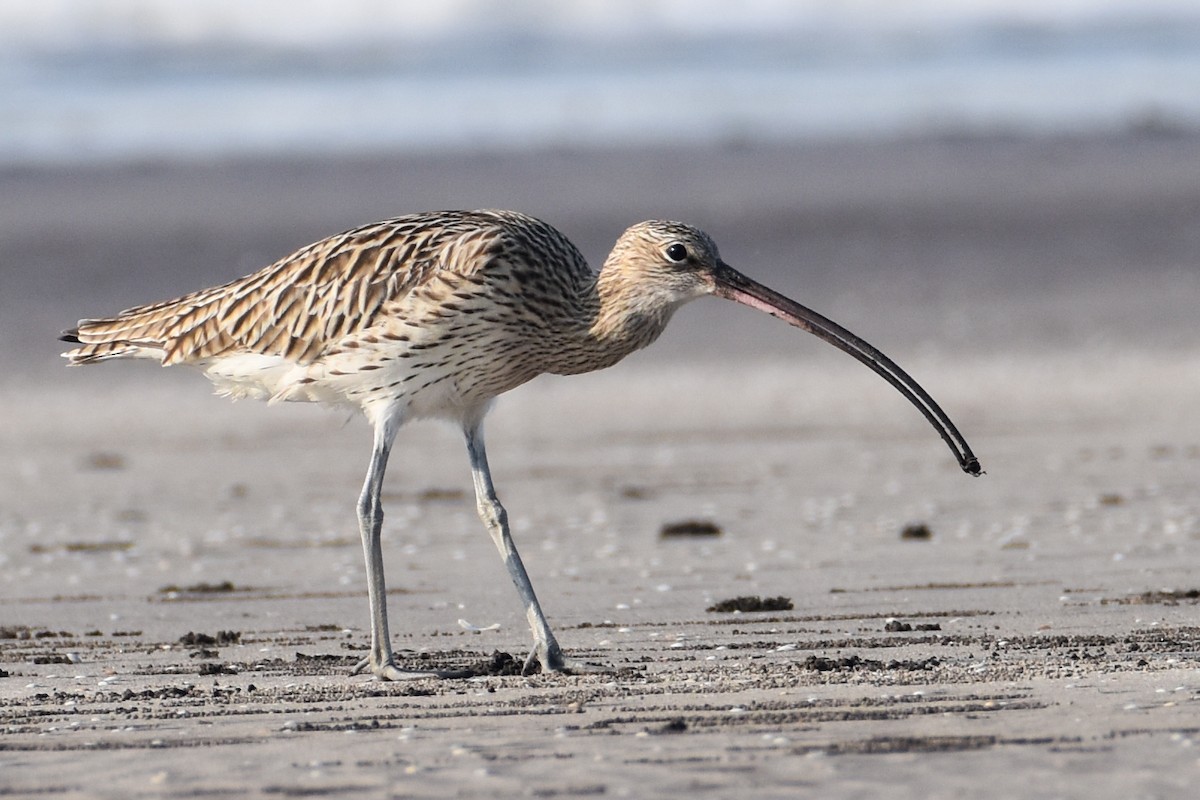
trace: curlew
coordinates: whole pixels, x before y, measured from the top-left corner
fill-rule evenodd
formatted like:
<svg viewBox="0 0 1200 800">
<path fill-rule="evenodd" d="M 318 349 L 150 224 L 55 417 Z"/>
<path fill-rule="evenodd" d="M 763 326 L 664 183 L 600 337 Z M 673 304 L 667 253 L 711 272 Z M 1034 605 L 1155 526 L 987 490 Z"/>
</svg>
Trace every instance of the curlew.
<svg viewBox="0 0 1200 800">
<path fill-rule="evenodd" d="M 521 597 L 534 638 L 524 670 L 567 671 L 579 665 L 567 661 L 544 615 L 517 550 L 490 474 L 483 435 L 483 418 L 497 396 L 543 373 L 576 374 L 608 367 L 656 340 L 680 305 L 710 294 L 758 309 L 828 341 L 867 365 L 913 403 L 946 441 L 965 473 L 979 475 L 980 464 L 950 419 L 916 382 L 875 348 L 832 321 L 746 277 L 723 262 L 713 241 L 701 230 L 676 222 L 647 220 L 623 232 L 598 274 L 560 231 L 537 219 L 509 211 L 453 211 L 409 215 L 357 228 L 314 243 L 254 274 L 173 300 L 136 307 L 109 318 L 85 319 L 61 337 L 78 345 L 63 355 L 72 366 L 126 357 L 199 367 L 222 395 L 347 406 L 361 411 L 373 427 L 373 449 L 357 508 L 365 560 L 371 623 L 371 652 L 354 669 L 392 680 L 430 673 L 400 669 L 390 646 L 381 540 L 381 486 L 394 439 L 402 424 L 418 418 L 442 418 L 458 423 L 464 432 L 479 512 Z"/>
</svg>

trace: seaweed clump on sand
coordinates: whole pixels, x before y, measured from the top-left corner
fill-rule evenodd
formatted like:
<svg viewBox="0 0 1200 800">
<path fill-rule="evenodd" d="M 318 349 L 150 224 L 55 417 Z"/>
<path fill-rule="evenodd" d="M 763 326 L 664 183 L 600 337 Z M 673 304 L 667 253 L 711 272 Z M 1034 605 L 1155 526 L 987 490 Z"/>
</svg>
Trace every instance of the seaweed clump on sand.
<svg viewBox="0 0 1200 800">
<path fill-rule="evenodd" d="M 903 540 L 907 540 L 926 541 L 932 539 L 932 532 L 928 525 L 924 523 L 919 522 L 906 525 L 901 532 L 899 537 Z"/>
<path fill-rule="evenodd" d="M 660 538 L 709 537 L 713 537 L 722 535 L 722 529 L 715 523 L 705 520 L 686 520 L 664 524 L 660 530 Z"/>
<path fill-rule="evenodd" d="M 709 607 L 707 612 L 726 613 L 738 612 L 745 613 L 779 611 L 788 611 L 794 608 L 792 599 L 781 596 L 765 598 L 759 596 L 742 596 L 720 601 Z"/>
</svg>

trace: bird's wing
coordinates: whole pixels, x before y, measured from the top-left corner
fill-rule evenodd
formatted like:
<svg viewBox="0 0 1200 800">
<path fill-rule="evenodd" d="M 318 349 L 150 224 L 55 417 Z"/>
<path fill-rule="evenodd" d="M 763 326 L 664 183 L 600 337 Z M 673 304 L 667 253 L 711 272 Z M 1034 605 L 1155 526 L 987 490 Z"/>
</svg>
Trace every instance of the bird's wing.
<svg viewBox="0 0 1200 800">
<path fill-rule="evenodd" d="M 432 215 L 412 215 L 357 228 L 314 243 L 254 274 L 173 300 L 131 308 L 112 318 L 81 320 L 78 327 L 63 336 L 82 345 L 66 355 L 75 363 L 138 355 L 160 358 L 164 365 L 202 361 L 232 352 L 248 352 L 279 356 L 305 364 L 318 357 L 326 346 L 353 332 L 370 326 L 386 305 L 424 283 L 447 265 L 447 248 L 461 243 L 465 235 L 478 241 L 486 231 L 466 212 Z"/>
</svg>

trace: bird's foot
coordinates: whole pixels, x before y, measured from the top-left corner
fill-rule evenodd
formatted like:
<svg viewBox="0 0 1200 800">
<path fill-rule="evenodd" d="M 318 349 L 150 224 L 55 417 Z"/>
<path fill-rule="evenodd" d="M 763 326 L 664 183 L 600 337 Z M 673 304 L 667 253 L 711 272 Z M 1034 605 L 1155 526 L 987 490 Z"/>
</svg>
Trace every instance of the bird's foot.
<svg viewBox="0 0 1200 800">
<path fill-rule="evenodd" d="M 548 673 L 573 674 L 600 673 L 613 671 L 601 665 L 591 664 L 568 658 L 564 654 L 561 648 L 553 638 L 548 641 L 536 641 L 524 664 L 521 675 L 530 675 L 537 671 L 540 665 L 540 671 Z"/>
<path fill-rule="evenodd" d="M 372 657 L 362 658 L 351 672 L 351 676 L 370 671 L 378 680 L 393 681 L 401 681 L 425 678 L 453 678 L 468 677 L 472 674 L 466 670 L 414 670 L 402 669 L 396 666 L 390 653 L 384 658 L 376 659 Z"/>
</svg>

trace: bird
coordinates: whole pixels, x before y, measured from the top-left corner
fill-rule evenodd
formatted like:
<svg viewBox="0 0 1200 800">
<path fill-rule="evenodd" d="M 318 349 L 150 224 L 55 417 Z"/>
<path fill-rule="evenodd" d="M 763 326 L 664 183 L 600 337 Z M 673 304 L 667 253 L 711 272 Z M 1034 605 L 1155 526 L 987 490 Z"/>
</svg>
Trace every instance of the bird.
<svg viewBox="0 0 1200 800">
<path fill-rule="evenodd" d="M 131 358 L 199 368 L 221 395 L 278 402 L 311 402 L 361 411 L 373 430 L 373 447 L 356 510 L 365 563 L 371 630 L 370 652 L 352 670 L 389 681 L 445 673 L 399 667 L 390 643 L 381 537 L 384 514 L 381 498 L 385 472 L 398 430 L 411 420 L 438 418 L 458 424 L 464 435 L 479 513 L 519 594 L 534 639 L 522 673 L 586 671 L 590 666 L 568 658 L 553 634 L 516 547 L 488 465 L 483 422 L 496 397 L 542 374 L 572 375 L 607 368 L 657 339 L 680 306 L 710 294 L 759 310 L 827 341 L 867 365 L 916 406 L 949 446 L 964 473 L 981 475 L 980 463 L 952 421 L 924 389 L 882 352 L 836 323 L 740 273 L 723 261 L 713 240 L 698 228 L 675 221 L 651 220 L 632 225 L 620 237 L 597 272 L 563 233 L 535 217 L 505 210 L 449 211 L 408 214 L 355 228 L 315 242 L 248 276 L 171 300 L 131 308 L 111 317 L 84 319 L 60 337 L 76 346 L 62 354 L 71 366 Z"/>
</svg>

